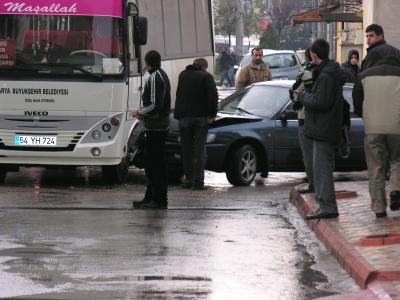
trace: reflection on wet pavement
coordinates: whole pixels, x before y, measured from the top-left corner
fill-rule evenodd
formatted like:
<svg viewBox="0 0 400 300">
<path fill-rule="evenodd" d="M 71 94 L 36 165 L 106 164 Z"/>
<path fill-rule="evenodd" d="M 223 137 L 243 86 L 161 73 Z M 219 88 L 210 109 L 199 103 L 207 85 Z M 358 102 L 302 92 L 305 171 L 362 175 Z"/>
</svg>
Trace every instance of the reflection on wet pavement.
<svg viewBox="0 0 400 300">
<path fill-rule="evenodd" d="M 205 192 L 194 192 L 175 186 L 169 187 L 170 209 L 163 211 L 131 210 L 131 202 L 144 196 L 143 175 L 142 170 L 131 170 L 128 185 L 103 187 L 98 169 L 79 169 L 65 172 L 57 170 L 26 169 L 8 179 L 5 185 L 0 188 L 0 297 L 23 296 L 27 299 L 233 299 L 307 299 L 355 289 L 355 285 L 316 240 L 288 202 L 289 187 L 302 181 L 303 173 L 272 173 L 268 179 L 259 179 L 250 187 L 231 187 L 223 174 L 207 172 L 206 176 L 209 189 Z"/>
</svg>

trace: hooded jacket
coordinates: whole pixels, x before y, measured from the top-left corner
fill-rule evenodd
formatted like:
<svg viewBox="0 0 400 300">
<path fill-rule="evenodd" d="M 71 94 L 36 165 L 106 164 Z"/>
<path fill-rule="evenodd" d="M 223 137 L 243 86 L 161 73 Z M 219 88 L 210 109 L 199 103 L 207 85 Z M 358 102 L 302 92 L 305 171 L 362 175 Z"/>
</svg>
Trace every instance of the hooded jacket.
<svg viewBox="0 0 400 300">
<path fill-rule="evenodd" d="M 198 64 L 194 64 L 192 65 L 188 65 L 185 70 L 180 73 L 179 78 L 176 97 L 174 116 L 177 120 L 181 117 L 215 117 L 217 112 L 218 100 L 218 93 L 214 79 L 212 75 L 206 71 Z"/>
<path fill-rule="evenodd" d="M 372 45 L 368 48 L 367 49 L 367 55 L 362 62 L 361 68 L 361 72 L 377 64 L 379 60 L 387 56 L 391 56 L 393 55 L 399 57 L 400 57 L 400 50 L 388 44 L 387 44 L 385 40 L 380 40 Z"/>
<path fill-rule="evenodd" d="M 341 131 L 343 124 L 343 107 L 344 103 L 343 90 L 343 86 L 347 78 L 346 72 L 342 70 L 338 63 L 331 60 L 326 60 L 317 66 L 313 72 L 314 83 L 311 90 L 301 92 L 298 97 L 300 102 L 302 103 L 306 110 L 304 129 L 304 133 L 308 138 L 329 143 L 335 145 L 340 141 L 341 135 Z"/>
<path fill-rule="evenodd" d="M 359 68 L 358 64 L 354 65 L 352 65 L 350 61 L 352 56 L 355 55 L 356 55 L 359 60 L 359 54 L 357 50 L 350 50 L 348 56 L 348 60 L 344 63 L 342 64 L 342 68 L 348 73 L 348 77 L 346 81 L 347 82 L 355 83 L 357 79 L 358 75 L 360 71 L 360 66 Z"/>
<path fill-rule="evenodd" d="M 366 134 L 400 134 L 400 58 L 392 55 L 381 60 L 377 65 L 362 72 L 359 79 L 356 83 L 353 89 L 353 97 L 354 111 L 357 115 L 362 116 L 364 122 Z"/>
</svg>

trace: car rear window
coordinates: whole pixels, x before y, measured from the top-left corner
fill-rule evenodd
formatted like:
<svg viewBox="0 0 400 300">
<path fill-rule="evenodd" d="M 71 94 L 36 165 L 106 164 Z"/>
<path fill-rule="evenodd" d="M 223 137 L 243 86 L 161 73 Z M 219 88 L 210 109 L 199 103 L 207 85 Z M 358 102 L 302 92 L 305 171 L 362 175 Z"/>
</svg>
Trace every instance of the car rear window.
<svg viewBox="0 0 400 300">
<path fill-rule="evenodd" d="M 287 53 L 275 53 L 277 54 L 272 54 L 264 55 L 263 58 L 264 63 L 266 63 L 271 69 L 278 68 L 292 67 L 297 65 L 297 62 L 295 54 Z M 241 64 L 244 66 L 250 63 L 251 63 L 251 57 L 248 53 L 248 55 L 244 56 Z"/>
<path fill-rule="evenodd" d="M 297 64 L 296 58 L 294 54 L 285 53 L 283 54 L 273 54 L 265 56 L 263 58 L 264 63 L 268 64 L 268 65 L 271 69 L 278 68 L 282 68 L 296 66 Z"/>
</svg>

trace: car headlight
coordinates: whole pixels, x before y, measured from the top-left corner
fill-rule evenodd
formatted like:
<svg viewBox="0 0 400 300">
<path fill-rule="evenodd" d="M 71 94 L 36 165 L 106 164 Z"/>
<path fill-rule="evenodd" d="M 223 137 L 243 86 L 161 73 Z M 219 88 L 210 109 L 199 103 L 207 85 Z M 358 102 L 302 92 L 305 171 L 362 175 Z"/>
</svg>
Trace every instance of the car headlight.
<svg viewBox="0 0 400 300">
<path fill-rule="evenodd" d="M 207 136 L 206 143 L 210 143 L 214 142 L 216 138 L 216 134 L 212 133 L 208 133 Z"/>
</svg>

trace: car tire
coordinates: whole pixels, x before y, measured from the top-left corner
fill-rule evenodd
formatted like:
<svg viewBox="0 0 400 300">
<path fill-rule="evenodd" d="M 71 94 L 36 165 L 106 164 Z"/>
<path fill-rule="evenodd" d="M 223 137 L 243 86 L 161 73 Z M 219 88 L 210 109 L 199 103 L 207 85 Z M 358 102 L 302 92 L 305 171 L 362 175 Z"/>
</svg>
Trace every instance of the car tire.
<svg viewBox="0 0 400 300">
<path fill-rule="evenodd" d="M 232 185 L 237 186 L 246 186 L 251 184 L 255 177 L 257 172 L 257 154 L 254 147 L 251 145 L 246 144 L 234 149 L 230 154 L 228 158 L 226 171 L 226 175 L 227 179 Z"/>
<path fill-rule="evenodd" d="M 1 169 L 0 170 L 0 184 L 3 184 L 5 181 L 7 174 L 7 170 Z"/>
<path fill-rule="evenodd" d="M 128 175 L 129 165 L 128 158 L 124 157 L 119 164 L 115 165 L 108 166 L 102 166 L 102 173 L 103 177 L 107 184 L 123 184 L 126 180 Z"/>
<path fill-rule="evenodd" d="M 181 183 L 181 180 L 184 175 L 184 173 L 183 169 L 175 168 L 177 169 L 168 170 L 168 182 L 171 184 L 177 184 Z M 171 166 L 168 167 L 171 168 Z"/>
</svg>

